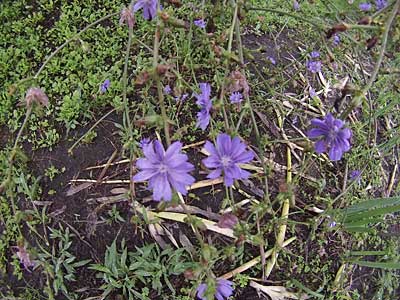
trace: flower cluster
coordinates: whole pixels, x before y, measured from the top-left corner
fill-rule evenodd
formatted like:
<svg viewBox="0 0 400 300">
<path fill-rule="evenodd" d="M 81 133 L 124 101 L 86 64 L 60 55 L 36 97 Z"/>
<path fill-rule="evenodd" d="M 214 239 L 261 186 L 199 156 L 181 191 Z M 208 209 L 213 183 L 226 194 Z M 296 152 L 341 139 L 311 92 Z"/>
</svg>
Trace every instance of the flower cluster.
<svg viewBox="0 0 400 300">
<path fill-rule="evenodd" d="M 149 181 L 149 189 L 153 189 L 153 199 L 157 201 L 170 201 L 172 197 L 172 188 L 184 195 L 188 194 L 187 193 L 186 187 L 194 183 L 195 179 L 188 173 L 195 169 L 192 164 L 188 162 L 188 158 L 186 154 L 181 154 L 182 144 L 179 142 L 174 142 L 166 151 L 161 143 L 157 140 L 153 142 L 146 138 L 141 140 L 140 145 L 144 154 L 145 158 L 139 158 L 136 163 L 136 167 L 141 170 L 133 177 L 133 181 Z M 203 164 L 208 168 L 213 169 L 208 176 L 208 178 L 216 178 L 224 174 L 224 184 L 228 186 L 233 185 L 234 180 L 241 179 L 247 179 L 250 173 L 240 168 L 240 164 L 246 163 L 252 160 L 254 156 L 253 152 L 246 150 L 246 145 L 240 141 L 238 137 L 232 138 L 228 135 L 224 133 L 218 135 L 215 147 L 211 142 L 207 141 L 204 148 L 211 155 L 203 160 Z"/>
<path fill-rule="evenodd" d="M 312 59 L 312 60 L 307 61 L 307 68 L 310 72 L 315 73 L 321 72 L 322 63 L 317 59 L 320 57 L 320 53 L 317 51 L 312 51 L 310 55 Z"/>
</svg>

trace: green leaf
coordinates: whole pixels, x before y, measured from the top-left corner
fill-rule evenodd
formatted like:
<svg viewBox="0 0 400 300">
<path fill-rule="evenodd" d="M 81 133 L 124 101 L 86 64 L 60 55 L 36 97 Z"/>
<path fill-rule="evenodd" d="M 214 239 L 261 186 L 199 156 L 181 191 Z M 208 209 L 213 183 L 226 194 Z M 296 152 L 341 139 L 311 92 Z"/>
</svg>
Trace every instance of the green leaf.
<svg viewBox="0 0 400 300">
<path fill-rule="evenodd" d="M 400 269 L 400 262 L 377 262 L 363 261 L 355 260 L 351 260 L 348 262 L 362 266 L 374 268 L 387 269 Z"/>
</svg>

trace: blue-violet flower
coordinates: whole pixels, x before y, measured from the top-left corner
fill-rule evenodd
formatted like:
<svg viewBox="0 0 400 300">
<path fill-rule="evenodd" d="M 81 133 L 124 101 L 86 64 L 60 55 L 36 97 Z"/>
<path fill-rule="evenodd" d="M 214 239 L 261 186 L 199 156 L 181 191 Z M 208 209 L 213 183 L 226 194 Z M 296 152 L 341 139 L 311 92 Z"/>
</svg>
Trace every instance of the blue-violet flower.
<svg viewBox="0 0 400 300">
<path fill-rule="evenodd" d="M 108 89 L 110 85 L 110 81 L 111 80 L 107 79 L 101 84 L 100 89 L 101 93 L 105 93 Z"/>
<path fill-rule="evenodd" d="M 193 93 L 193 94 L 196 98 L 197 99 L 196 104 L 200 106 L 201 109 L 199 113 L 198 111 L 197 118 L 197 122 L 196 127 L 200 127 L 203 131 L 204 130 L 206 129 L 209 123 L 210 119 L 210 111 L 212 107 L 212 100 L 210 99 L 211 91 L 211 85 L 208 83 L 200 83 L 200 86 L 201 94 Z"/>
<path fill-rule="evenodd" d="M 362 11 L 370 11 L 372 7 L 371 3 L 365 2 L 364 3 L 360 3 L 359 5 L 359 9 Z"/>
<path fill-rule="evenodd" d="M 133 11 L 135 12 L 143 8 L 143 15 L 144 19 L 148 20 L 152 20 L 156 15 L 157 12 L 158 0 L 138 0 L 133 7 Z"/>
<path fill-rule="evenodd" d="M 243 95 L 239 92 L 233 92 L 230 97 L 230 102 L 233 103 L 233 104 L 242 102 L 243 99 Z"/>
<path fill-rule="evenodd" d="M 166 152 L 160 141 L 157 140 L 143 145 L 143 152 L 146 158 L 139 158 L 136 163 L 136 168 L 142 170 L 133 177 L 133 181 L 149 181 L 149 189 L 153 189 L 153 199 L 157 201 L 170 201 L 172 197 L 172 190 L 170 186 L 185 196 L 187 193 L 186 187 L 194 183 L 195 179 L 188 173 L 194 169 L 194 166 L 188 162 L 188 158 L 186 154 L 181 153 L 182 144 L 179 142 L 175 142 L 168 147 Z"/>
<path fill-rule="evenodd" d="M 315 73 L 317 73 L 321 71 L 321 69 L 322 65 L 320 61 L 308 61 L 307 64 L 307 68 L 310 72 Z"/>
<path fill-rule="evenodd" d="M 334 118 L 331 113 L 328 113 L 323 120 L 317 119 L 311 120 L 311 124 L 315 127 L 308 131 L 307 135 L 311 139 L 318 139 L 315 144 L 315 151 L 319 154 L 323 153 L 328 151 L 329 157 L 332 161 L 337 161 L 341 159 L 342 155 L 346 152 L 350 150 L 350 144 L 349 140 L 352 134 L 351 130 L 348 128 L 344 128 L 344 123 L 342 120 Z"/>
<path fill-rule="evenodd" d="M 204 19 L 199 19 L 194 21 L 194 25 L 200 28 L 204 29 L 206 26 L 206 21 L 205 23 Z"/>
<path fill-rule="evenodd" d="M 254 158 L 254 152 L 246 150 L 246 145 L 237 137 L 231 138 L 228 134 L 222 133 L 217 136 L 216 143 L 216 147 L 209 141 L 206 142 L 204 148 L 210 155 L 202 161 L 207 168 L 214 169 L 207 177 L 211 179 L 218 178 L 223 172 L 225 185 L 232 186 L 235 179 L 247 179 L 250 173 L 240 168 L 239 164 L 247 163 Z"/>
<path fill-rule="evenodd" d="M 375 0 L 375 4 L 378 10 L 380 10 L 386 7 L 387 5 L 387 0 Z"/>
<path fill-rule="evenodd" d="M 232 295 L 233 293 L 233 282 L 225 279 L 218 279 L 216 288 L 215 295 L 214 295 L 217 300 L 222 300 L 226 299 Z M 207 289 L 207 284 L 203 283 L 198 286 L 197 291 L 197 297 L 202 300 L 206 300 L 208 299 L 204 295 Z"/>
</svg>

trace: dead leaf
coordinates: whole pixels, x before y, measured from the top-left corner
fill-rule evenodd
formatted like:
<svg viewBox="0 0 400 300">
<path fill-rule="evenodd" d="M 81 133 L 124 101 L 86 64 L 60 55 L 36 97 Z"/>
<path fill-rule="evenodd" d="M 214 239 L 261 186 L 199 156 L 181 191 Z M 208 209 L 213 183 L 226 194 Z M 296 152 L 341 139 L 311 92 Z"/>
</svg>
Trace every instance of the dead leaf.
<svg viewBox="0 0 400 300">
<path fill-rule="evenodd" d="M 260 291 L 264 293 L 269 296 L 272 300 L 282 300 L 291 299 L 300 300 L 304 300 L 309 298 L 309 296 L 301 293 L 300 297 L 296 294 L 289 291 L 284 287 L 282 286 L 267 286 L 261 285 L 255 282 L 256 281 L 252 281 L 251 280 L 250 285 L 258 291 Z"/>
</svg>

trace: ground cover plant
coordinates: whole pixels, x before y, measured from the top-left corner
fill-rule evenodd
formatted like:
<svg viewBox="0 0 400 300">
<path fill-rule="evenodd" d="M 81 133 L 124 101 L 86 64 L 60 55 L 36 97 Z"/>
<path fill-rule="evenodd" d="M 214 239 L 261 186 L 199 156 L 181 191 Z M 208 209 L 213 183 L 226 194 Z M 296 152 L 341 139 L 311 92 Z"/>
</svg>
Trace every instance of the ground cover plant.
<svg viewBox="0 0 400 300">
<path fill-rule="evenodd" d="M 400 54 L 400 1 L 358 1 L 336 0 L 309 1 L 213 0 L 193 1 L 183 0 L 85 1 L 8 0 L 0 2 L 0 80 L 0 295 L 2 299 L 311 299 L 399 299 L 399 230 L 400 192 L 399 184 Z"/>
</svg>

